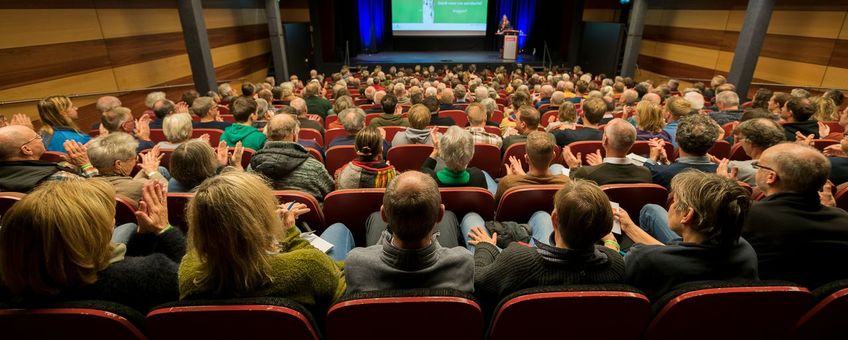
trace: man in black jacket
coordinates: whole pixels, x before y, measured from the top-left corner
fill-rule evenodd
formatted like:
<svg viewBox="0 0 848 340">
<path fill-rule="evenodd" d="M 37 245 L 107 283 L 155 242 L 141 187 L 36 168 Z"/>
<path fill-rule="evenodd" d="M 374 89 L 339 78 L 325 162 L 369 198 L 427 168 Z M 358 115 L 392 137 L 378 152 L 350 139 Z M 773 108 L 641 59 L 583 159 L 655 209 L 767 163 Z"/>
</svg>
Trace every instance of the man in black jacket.
<svg viewBox="0 0 848 340">
<path fill-rule="evenodd" d="M 848 278 L 848 269 L 843 260 L 848 250 L 848 212 L 838 208 L 822 206 L 818 192 L 827 180 L 830 170 L 829 160 L 815 149 L 797 144 L 783 143 L 767 149 L 753 166 L 757 169 L 756 178 L 757 185 L 767 197 L 752 206 L 742 234 L 755 249 L 758 255 L 760 278 L 765 279 L 781 279 L 803 284 L 811 289 L 834 280 Z"/>
<path fill-rule="evenodd" d="M 65 146 L 69 161 L 74 163 L 72 165 L 67 162 L 57 163 L 39 160 L 46 150 L 41 138 L 36 132 L 27 126 L 19 125 L 13 125 L 0 128 L 0 191 L 20 192 L 25 193 L 30 191 L 43 181 L 48 180 L 82 177 L 91 177 L 99 173 L 89 162 L 85 147 L 81 144 L 73 141 L 66 141 Z M 79 170 L 73 165 L 80 166 Z"/>
<path fill-rule="evenodd" d="M 818 122 L 814 119 L 810 119 L 815 112 L 815 109 L 809 99 L 801 97 L 791 97 L 784 105 L 780 115 L 785 122 L 783 126 L 788 141 L 795 141 L 797 131 L 804 136 L 813 135 L 816 139 L 820 138 L 819 133 Z"/>
</svg>

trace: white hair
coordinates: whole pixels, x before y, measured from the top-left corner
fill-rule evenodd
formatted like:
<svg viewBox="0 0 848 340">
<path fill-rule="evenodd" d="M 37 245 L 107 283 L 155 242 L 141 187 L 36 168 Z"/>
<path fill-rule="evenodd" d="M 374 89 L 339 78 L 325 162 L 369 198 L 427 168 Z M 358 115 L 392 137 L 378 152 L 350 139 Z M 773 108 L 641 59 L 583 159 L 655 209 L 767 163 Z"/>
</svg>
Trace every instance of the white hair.
<svg viewBox="0 0 848 340">
<path fill-rule="evenodd" d="M 192 117 L 187 113 L 175 113 L 164 118 L 163 125 L 163 132 L 168 141 L 172 143 L 179 143 L 188 140 L 192 134 Z"/>
<path fill-rule="evenodd" d="M 460 171 L 465 169 L 472 158 L 474 153 L 474 141 L 470 132 L 457 126 L 452 126 L 440 137 L 439 144 L 439 150 L 440 156 L 444 161 L 448 169 L 455 171 Z"/>
<path fill-rule="evenodd" d="M 145 106 L 150 109 L 153 109 L 154 106 L 157 101 L 161 100 L 166 99 L 166 95 L 165 92 L 159 91 L 155 91 L 157 92 L 152 92 L 148 94 L 145 100 Z"/>
</svg>

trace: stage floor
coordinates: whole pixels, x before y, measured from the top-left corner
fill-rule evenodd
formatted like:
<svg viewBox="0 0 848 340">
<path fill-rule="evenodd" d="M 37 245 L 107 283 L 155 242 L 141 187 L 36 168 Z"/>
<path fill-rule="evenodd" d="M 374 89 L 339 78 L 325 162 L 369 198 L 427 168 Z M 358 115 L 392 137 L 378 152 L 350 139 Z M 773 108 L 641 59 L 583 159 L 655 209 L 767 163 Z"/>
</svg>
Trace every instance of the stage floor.
<svg viewBox="0 0 848 340">
<path fill-rule="evenodd" d="M 407 52 L 387 51 L 374 54 L 360 54 L 351 60 L 352 65 L 401 64 L 420 64 L 424 65 L 437 64 L 502 64 L 525 63 L 532 63 L 538 61 L 531 55 L 519 55 L 516 60 L 509 60 L 500 58 L 500 54 L 495 51 L 439 51 Z"/>
</svg>

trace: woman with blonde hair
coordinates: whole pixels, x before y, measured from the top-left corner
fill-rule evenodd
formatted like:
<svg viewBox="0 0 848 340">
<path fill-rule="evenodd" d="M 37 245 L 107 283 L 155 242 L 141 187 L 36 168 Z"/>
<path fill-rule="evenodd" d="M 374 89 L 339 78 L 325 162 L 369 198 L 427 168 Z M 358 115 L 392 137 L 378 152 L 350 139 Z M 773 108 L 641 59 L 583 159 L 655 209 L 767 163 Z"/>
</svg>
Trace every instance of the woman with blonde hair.
<svg viewBox="0 0 848 340">
<path fill-rule="evenodd" d="M 0 271 L 4 285 L 15 300 L 32 301 L 51 301 L 91 299 L 117 302 L 145 312 L 155 306 L 178 298 L 177 279 L 178 263 L 185 253 L 185 239 L 182 233 L 168 224 L 166 198 L 161 184 L 152 180 L 144 187 L 144 202 L 137 213 L 138 225 L 128 224 L 117 228 L 131 227 L 127 244 L 114 243 L 115 191 L 108 183 L 98 180 L 46 181 L 14 205 L 3 217 L 0 232 Z"/>
<path fill-rule="evenodd" d="M 384 138 L 381 131 L 376 127 L 372 125 L 365 128 L 358 132 L 355 138 L 355 148 L 357 157 L 338 170 L 334 174 L 336 182 L 336 187 L 340 189 L 363 188 L 385 188 L 391 180 L 397 176 L 397 172 L 394 167 L 382 159 Z"/>
<path fill-rule="evenodd" d="M 839 113 L 838 108 L 834 101 L 831 98 L 823 96 L 812 97 L 811 100 L 815 108 L 815 112 L 813 116 L 814 119 L 821 122 L 830 122 L 839 120 Z"/>
<path fill-rule="evenodd" d="M 557 130 L 570 129 L 576 129 L 577 113 L 576 108 L 574 103 L 565 100 L 558 108 L 558 114 L 556 117 L 550 116 L 551 120 L 546 128 L 546 132 L 552 132 Z"/>
<path fill-rule="evenodd" d="M 671 143 L 671 137 L 668 132 L 664 131 L 665 123 L 663 119 L 661 106 L 647 100 L 643 100 L 637 104 L 636 110 L 637 132 L 637 140 L 646 141 L 657 138 L 664 140 L 666 142 Z"/>
<path fill-rule="evenodd" d="M 345 290 L 346 286 L 340 264 L 310 244 L 295 225 L 297 217 L 309 211 L 302 203 L 279 203 L 264 180 L 255 174 L 243 172 L 228 172 L 202 182 L 187 208 L 188 239 L 189 249 L 180 266 L 179 273 L 180 299 L 207 297 L 219 298 L 257 296 L 272 296 L 289 298 L 314 310 L 326 310 Z M 331 254 L 342 260 L 353 245 L 351 233 L 340 224 L 335 224 L 322 233 L 322 238 L 334 244 Z"/>
<path fill-rule="evenodd" d="M 67 96 L 51 96 L 40 101 L 37 105 L 40 119 L 43 124 L 39 132 L 42 136 L 47 151 L 65 152 L 63 145 L 66 140 L 73 140 L 83 144 L 87 143 L 92 138 L 81 131 L 74 121 L 78 118 L 77 108 Z"/>
</svg>

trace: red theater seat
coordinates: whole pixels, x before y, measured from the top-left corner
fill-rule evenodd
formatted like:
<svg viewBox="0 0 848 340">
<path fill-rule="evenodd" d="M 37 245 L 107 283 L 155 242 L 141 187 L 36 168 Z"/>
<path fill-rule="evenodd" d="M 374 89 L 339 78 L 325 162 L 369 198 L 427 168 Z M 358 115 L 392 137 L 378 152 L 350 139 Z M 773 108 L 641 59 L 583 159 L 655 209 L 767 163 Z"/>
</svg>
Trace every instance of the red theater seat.
<svg viewBox="0 0 848 340">
<path fill-rule="evenodd" d="M 151 141 L 155 143 L 158 143 L 163 141 L 167 141 L 167 137 L 165 136 L 164 131 L 163 129 L 150 129 L 150 134 L 149 136 Z"/>
<path fill-rule="evenodd" d="M 119 194 L 116 194 L 116 206 L 115 225 L 119 226 L 126 223 L 136 223 L 137 221 L 135 216 L 136 206 L 134 202 L 127 197 Z"/>
<path fill-rule="evenodd" d="M 600 150 L 602 157 L 605 157 L 605 150 L 602 145 L 602 141 L 579 141 L 577 142 L 573 142 L 567 145 L 566 147 L 570 148 L 572 154 L 576 157 L 577 153 L 581 153 L 581 161 L 583 165 L 588 165 L 586 157 L 589 153 L 594 153 Z"/>
<path fill-rule="evenodd" d="M 27 194 L 15 192 L 0 192 L 0 218 L 4 214 L 10 209 L 12 205 L 16 203 Z"/>
<path fill-rule="evenodd" d="M 475 187 L 456 187 L 452 188 L 439 188 L 444 209 L 454 212 L 460 221 L 464 215 L 470 212 L 476 212 L 486 221 L 493 220 L 495 208 L 494 196 L 486 189 Z"/>
<path fill-rule="evenodd" d="M 324 141 L 323 145 L 330 145 L 331 142 L 335 139 L 341 137 L 345 137 L 349 135 L 347 131 L 342 128 L 334 128 L 336 129 L 331 129 L 325 130 L 324 137 Z"/>
<path fill-rule="evenodd" d="M 369 189 L 345 189 L 333 191 L 326 196 L 323 203 L 323 211 L 326 225 L 329 226 L 339 222 L 344 224 L 353 233 L 356 246 L 365 246 L 365 229 L 366 221 L 369 215 L 374 212 L 379 212 L 381 207 L 385 190 L 384 188 L 371 188 Z"/>
<path fill-rule="evenodd" d="M 640 183 L 636 184 L 611 184 L 600 186 L 611 202 L 615 202 L 619 204 L 621 208 L 625 210 L 634 222 L 638 224 L 639 216 L 640 211 L 644 205 L 652 203 L 665 207 L 668 199 L 668 192 L 666 188 L 660 185 L 647 183 Z"/>
<path fill-rule="evenodd" d="M 718 140 L 708 152 L 708 154 L 712 155 L 720 159 L 728 158 L 730 154 L 731 149 L 731 145 L 727 141 L 723 140 Z"/>
<path fill-rule="evenodd" d="M 325 153 L 325 167 L 331 176 L 335 176 L 335 172 L 344 165 L 356 158 L 356 152 L 353 145 L 339 145 L 327 149 Z"/>
<path fill-rule="evenodd" d="M 846 315 L 848 315 L 848 280 L 840 280 L 826 285 L 814 291 L 814 295 L 821 297 L 821 300 L 799 320 L 793 332 L 793 339 L 839 339 L 843 334 L 843 329 Z"/>
<path fill-rule="evenodd" d="M 151 311 L 146 318 L 147 332 L 152 339 L 188 339 L 192 338 L 205 339 L 269 339 L 276 338 L 312 340 L 319 340 L 319 333 L 310 314 L 305 308 L 294 302 L 287 299 L 268 297 L 222 300 L 189 300 L 163 305 Z"/>
<path fill-rule="evenodd" d="M 536 327 L 531 325 L 555 325 L 567 333 L 569 339 L 614 339 L 619 340 L 638 339 L 650 317 L 651 307 L 647 297 L 633 287 L 617 284 L 605 285 L 573 285 L 557 287 L 543 287 L 527 289 L 513 294 L 504 299 L 495 313 L 489 333 L 489 340 L 514 339 L 538 339 L 547 338 L 559 332 L 548 327 Z M 607 333 L 603 330 L 614 326 L 615 332 Z M 598 315 L 607 315 L 601 319 Z"/>
<path fill-rule="evenodd" d="M 474 154 L 467 167 L 476 167 L 484 171 L 494 178 L 501 177 L 503 170 L 503 163 L 501 160 L 501 149 L 495 145 L 487 144 L 475 144 L 475 149 Z"/>
<path fill-rule="evenodd" d="M 215 129 L 198 128 L 192 130 L 192 138 L 198 138 L 204 134 L 209 134 L 209 141 L 211 146 L 215 147 L 219 144 L 220 138 L 223 134 L 223 130 Z"/>
<path fill-rule="evenodd" d="M 303 203 L 311 210 L 307 213 L 297 218 L 298 226 L 300 226 L 302 222 L 306 222 L 310 228 L 319 232 L 322 232 L 326 227 L 324 219 L 324 215 L 316 198 L 307 193 L 295 190 L 274 190 L 274 194 L 277 198 L 280 204 L 287 204 L 291 202 Z"/>
<path fill-rule="evenodd" d="M 510 158 L 514 157 L 520 161 L 525 172 L 529 171 L 529 164 L 525 158 L 526 150 L 526 142 L 521 142 L 512 144 L 506 149 L 503 155 L 501 167 L 506 166 L 510 164 Z M 505 170 L 501 170 L 500 175 L 506 175 Z"/>
<path fill-rule="evenodd" d="M 381 128 L 386 132 L 386 135 L 385 140 L 391 143 L 393 139 L 396 134 L 405 132 L 406 131 L 406 127 L 396 126 L 385 126 Z"/>
<path fill-rule="evenodd" d="M 411 170 L 416 170 L 420 169 L 424 162 L 433 151 L 433 145 L 415 144 L 410 144 L 408 145 L 401 145 L 395 146 L 389 149 L 387 158 L 390 164 L 394 166 L 397 171 L 401 172 Z"/>
<path fill-rule="evenodd" d="M 553 198 L 556 192 L 563 187 L 560 185 L 552 184 L 550 185 L 528 185 L 515 187 L 510 189 L 505 192 L 498 203 L 495 221 L 512 221 L 522 223 L 526 223 L 536 211 L 552 212 L 553 208 Z"/>
<path fill-rule="evenodd" d="M 39 308 L 22 308 L 4 303 L 0 304 L 0 327 L 3 339 L 88 339 L 131 340 L 146 339 L 145 335 L 139 330 L 139 325 L 143 324 L 143 316 L 138 312 L 128 307 L 111 302 L 103 301 L 86 300 L 60 303 L 54 306 Z"/>
<path fill-rule="evenodd" d="M 188 233 L 188 226 L 186 222 L 186 208 L 189 200 L 193 197 L 193 193 L 167 193 L 167 202 L 169 221 L 173 226 L 181 229 L 184 233 Z"/>
<path fill-rule="evenodd" d="M 834 196 L 836 203 L 837 207 L 841 208 L 847 211 L 848 211 L 848 185 L 842 185 L 841 184 L 842 188 L 838 190 L 836 194 Z"/>
<path fill-rule="evenodd" d="M 449 117 L 453 119 L 455 123 L 455 125 L 461 127 L 465 127 L 468 123 L 468 118 L 465 112 L 461 110 L 442 110 L 437 114 L 441 117 Z"/>
<path fill-rule="evenodd" d="M 729 159 L 735 161 L 742 161 L 749 160 L 752 158 L 745 153 L 744 148 L 743 148 L 741 143 L 737 143 L 732 146 L 729 156 Z"/>
<path fill-rule="evenodd" d="M 299 131 L 298 138 L 301 140 L 313 140 L 319 145 L 323 147 L 325 142 L 321 132 L 315 129 L 305 128 L 301 128 Z"/>
<path fill-rule="evenodd" d="M 64 160 L 63 156 L 66 156 L 66 154 L 62 152 L 45 151 L 40 158 L 40 160 L 45 161 L 57 163 L 65 161 Z"/>
</svg>

